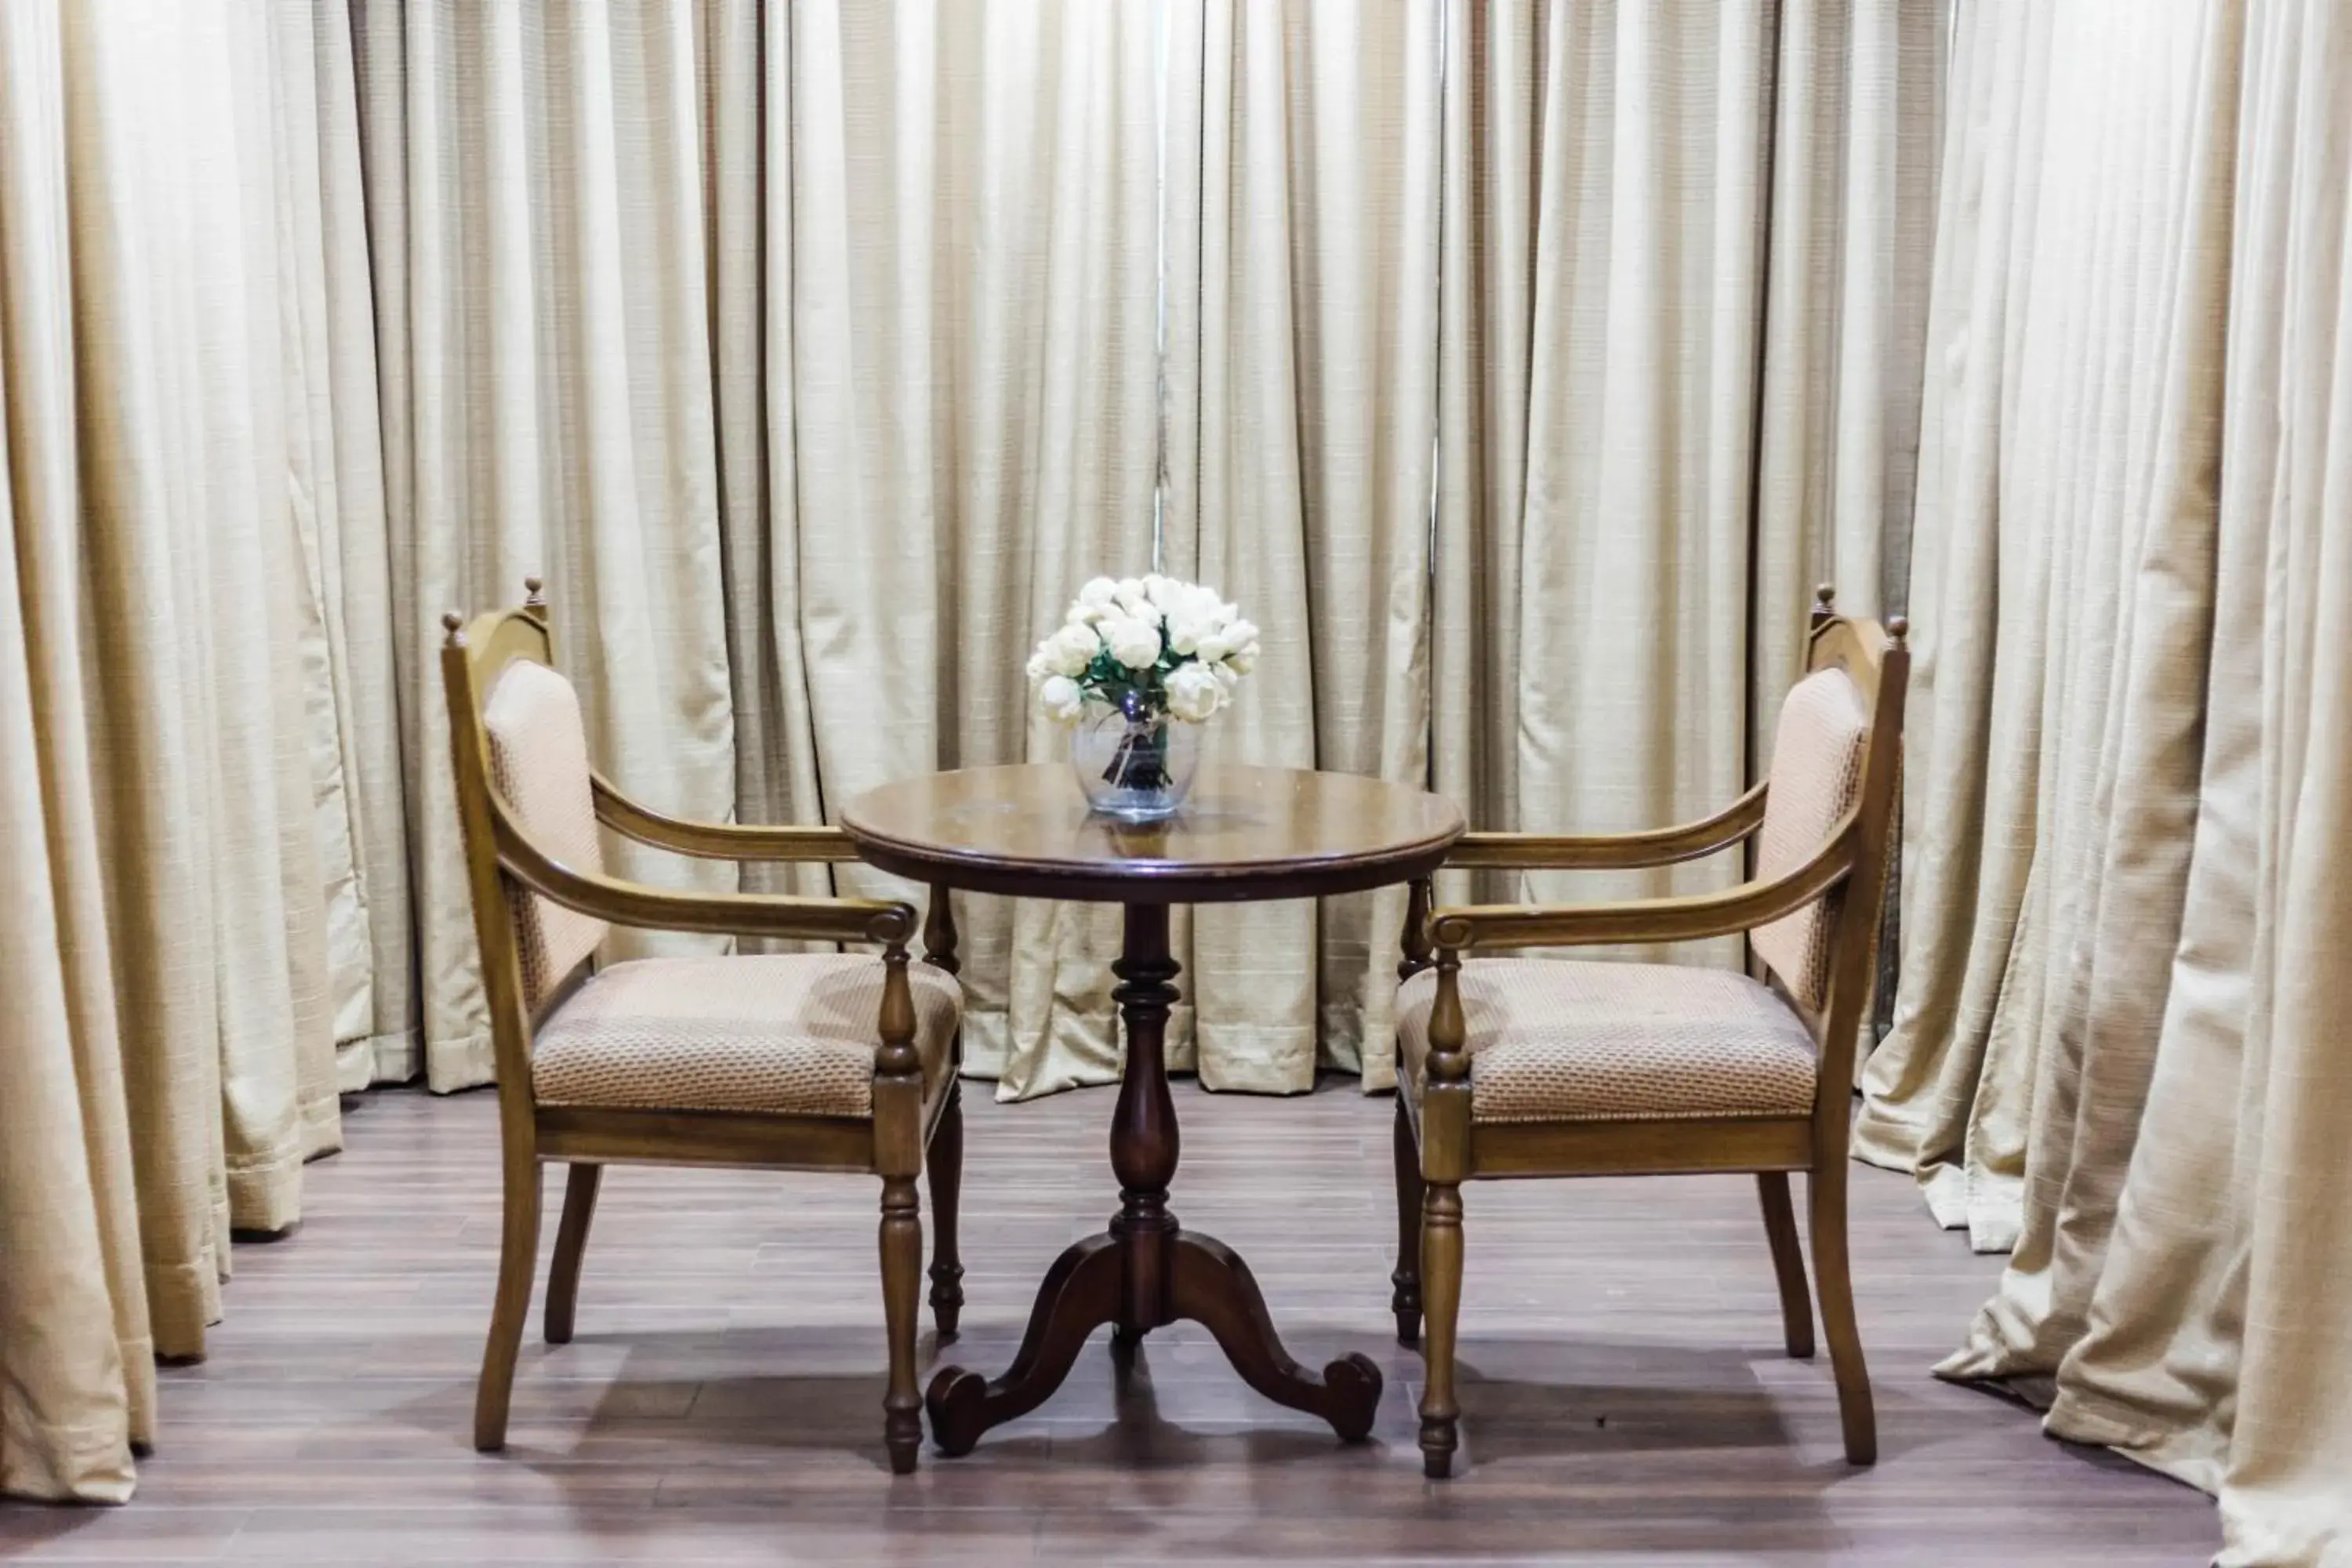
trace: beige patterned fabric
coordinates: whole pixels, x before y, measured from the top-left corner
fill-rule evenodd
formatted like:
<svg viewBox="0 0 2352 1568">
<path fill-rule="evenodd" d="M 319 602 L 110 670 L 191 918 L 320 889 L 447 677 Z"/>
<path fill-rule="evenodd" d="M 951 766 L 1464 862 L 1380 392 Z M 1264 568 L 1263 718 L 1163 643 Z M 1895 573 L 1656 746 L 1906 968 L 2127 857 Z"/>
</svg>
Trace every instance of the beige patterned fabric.
<svg viewBox="0 0 2352 1568">
<path fill-rule="evenodd" d="M 569 869 L 601 875 L 604 866 L 590 782 L 590 766 L 584 727 L 576 694 L 569 682 L 550 667 L 520 660 L 502 672 L 489 694 L 483 714 L 495 784 L 536 846 Z M 535 1007 L 604 938 L 608 923 L 516 888 L 511 898 L 527 1006 Z"/>
<path fill-rule="evenodd" d="M 551 1105 L 866 1117 L 872 1112 L 871 1080 L 887 970 L 879 958 L 861 954 L 793 954 L 649 959 L 619 963 L 595 974 L 540 1032 L 532 1060 L 538 1100 Z M 961 992 L 955 979 L 924 964 L 909 966 L 926 1095 L 934 1092 L 950 1068 L 951 1045 L 961 1020 Z"/>
<path fill-rule="evenodd" d="M 1868 721 L 1859 690 L 1842 670 L 1821 669 L 1796 684 L 1784 702 L 1776 731 L 1765 817 L 1759 833 L 1758 876 L 1767 880 L 1795 869 L 1819 850 L 1858 798 Z M 1751 945 L 1794 997 L 1817 1011 L 1826 1001 L 1832 942 L 1841 894 L 1834 890 L 1822 900 L 1751 932 Z"/>
<path fill-rule="evenodd" d="M 1465 962 L 1460 982 L 1472 1062 L 1473 1121 L 1482 1122 L 1664 1120 L 1803 1115 L 1811 1109 L 1815 1079 L 1815 1045 L 1799 1017 L 1768 987 L 1737 972 L 1661 964 L 1490 959 Z M 1408 1092 L 1418 1095 L 1424 1074 L 1436 973 L 1425 970 L 1403 984 L 1399 994 L 1399 1044 Z"/>
</svg>

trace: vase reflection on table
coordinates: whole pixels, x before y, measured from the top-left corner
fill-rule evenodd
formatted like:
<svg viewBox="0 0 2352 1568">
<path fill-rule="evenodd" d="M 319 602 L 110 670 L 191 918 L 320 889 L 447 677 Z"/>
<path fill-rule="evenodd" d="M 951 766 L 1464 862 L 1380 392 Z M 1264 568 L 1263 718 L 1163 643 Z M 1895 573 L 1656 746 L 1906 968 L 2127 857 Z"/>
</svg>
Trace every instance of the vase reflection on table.
<svg viewBox="0 0 2352 1568">
<path fill-rule="evenodd" d="M 1190 789 L 1199 753 L 1198 728 L 1226 704 L 1258 657 L 1257 629 L 1212 589 L 1153 574 L 1139 579 L 1094 578 L 1082 588 L 1061 627 L 1039 644 L 1026 669 L 1042 713 L 1073 728 L 1070 760 L 1092 811 L 1126 822 L 1162 821 L 1177 813 Z"/>
</svg>

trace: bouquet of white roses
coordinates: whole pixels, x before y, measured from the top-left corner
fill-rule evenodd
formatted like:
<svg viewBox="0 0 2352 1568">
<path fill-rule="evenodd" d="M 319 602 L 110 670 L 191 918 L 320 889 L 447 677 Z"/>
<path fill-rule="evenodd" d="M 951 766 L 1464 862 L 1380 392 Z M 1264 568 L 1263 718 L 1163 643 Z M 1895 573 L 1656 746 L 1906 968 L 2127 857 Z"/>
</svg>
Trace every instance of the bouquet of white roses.
<svg viewBox="0 0 2352 1568">
<path fill-rule="evenodd" d="M 1259 654 L 1258 629 L 1213 589 L 1153 574 L 1138 579 L 1095 578 L 1083 585 L 1062 626 L 1040 644 L 1026 667 L 1041 712 L 1060 723 L 1076 722 L 1092 701 L 1119 710 L 1132 724 L 1162 714 L 1193 724 L 1206 721 L 1228 701 L 1240 678 L 1250 672 Z"/>
</svg>

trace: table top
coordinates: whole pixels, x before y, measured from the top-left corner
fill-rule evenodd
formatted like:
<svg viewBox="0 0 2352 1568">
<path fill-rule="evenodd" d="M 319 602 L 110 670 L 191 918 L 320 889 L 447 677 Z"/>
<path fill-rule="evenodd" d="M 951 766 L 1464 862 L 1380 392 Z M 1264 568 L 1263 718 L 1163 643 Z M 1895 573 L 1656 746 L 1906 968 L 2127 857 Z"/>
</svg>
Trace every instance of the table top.
<svg viewBox="0 0 2352 1568">
<path fill-rule="evenodd" d="M 1123 903 L 1193 903 L 1315 897 L 1392 884 L 1433 873 L 1466 825 L 1453 802 L 1420 789 L 1352 774 L 1233 765 L 1203 765 L 1183 810 L 1168 821 L 1136 826 L 1092 814 L 1067 764 L 1043 763 L 966 769 L 899 781 L 859 795 L 840 812 L 839 824 L 870 864 L 926 883 L 1016 896 Z"/>
</svg>

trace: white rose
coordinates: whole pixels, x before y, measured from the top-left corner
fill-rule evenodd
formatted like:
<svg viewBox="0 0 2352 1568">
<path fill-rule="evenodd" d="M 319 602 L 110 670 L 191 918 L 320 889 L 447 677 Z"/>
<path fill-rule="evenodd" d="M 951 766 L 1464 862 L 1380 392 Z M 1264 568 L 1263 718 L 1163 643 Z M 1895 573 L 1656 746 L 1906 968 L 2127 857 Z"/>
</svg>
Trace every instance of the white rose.
<svg viewBox="0 0 2352 1568">
<path fill-rule="evenodd" d="M 1157 574 L 1150 574 L 1140 580 L 1145 597 L 1153 605 L 1167 609 L 1186 588 L 1186 584 Z"/>
<path fill-rule="evenodd" d="M 1183 655 L 1195 654 L 1204 638 L 1213 634 L 1207 623 L 1196 617 L 1180 614 L 1171 609 L 1166 624 L 1169 646 L 1174 652 Z"/>
<path fill-rule="evenodd" d="M 1228 657 L 1234 648 L 1223 630 L 1205 630 L 1195 635 L 1192 647 L 1187 648 L 1181 644 L 1176 645 L 1178 651 L 1193 653 L 1205 663 L 1215 664 Z"/>
<path fill-rule="evenodd" d="M 1075 680 L 1066 676 L 1053 674 L 1041 684 L 1038 690 L 1038 704 L 1041 711 L 1051 720 L 1064 723 L 1075 721 L 1081 714 L 1085 706 L 1084 694 Z"/>
<path fill-rule="evenodd" d="M 1142 583 L 1139 579 L 1129 578 L 1118 580 L 1114 586 L 1114 600 L 1118 606 L 1132 615 L 1141 615 L 1150 607 L 1150 602 Z"/>
<path fill-rule="evenodd" d="M 1213 630 L 1231 618 L 1214 591 L 1196 584 L 1186 584 L 1171 602 L 1171 614 L 1180 613 L 1187 619 L 1197 620 Z"/>
<path fill-rule="evenodd" d="M 1105 621 L 1100 627 L 1103 641 L 1118 662 L 1129 669 L 1145 670 L 1157 663 L 1161 652 L 1160 630 L 1154 620 L 1133 616 L 1120 616 Z"/>
<path fill-rule="evenodd" d="M 1040 648 L 1040 655 L 1049 673 L 1059 676 L 1075 678 L 1084 673 L 1101 648 L 1101 640 L 1093 626 L 1073 624 L 1057 630 Z"/>
<path fill-rule="evenodd" d="M 1073 613 L 1081 608 L 1094 612 L 1092 618 L 1098 618 L 1113 605 L 1118 584 L 1108 577 L 1096 577 L 1084 584 L 1079 591 Z"/>
<path fill-rule="evenodd" d="M 1179 666 L 1166 677 L 1165 687 L 1170 711 L 1181 721 L 1199 723 L 1212 716 L 1224 701 L 1225 691 L 1210 668 L 1196 662 Z"/>
<path fill-rule="evenodd" d="M 1222 689 L 1230 695 L 1237 686 L 1242 675 L 1227 662 L 1218 661 L 1208 665 L 1207 667 Z"/>
<path fill-rule="evenodd" d="M 1245 620 L 1236 620 L 1221 634 L 1224 647 L 1222 658 L 1237 674 L 1246 675 L 1251 672 L 1260 654 L 1259 629 L 1252 623 Z"/>
</svg>

